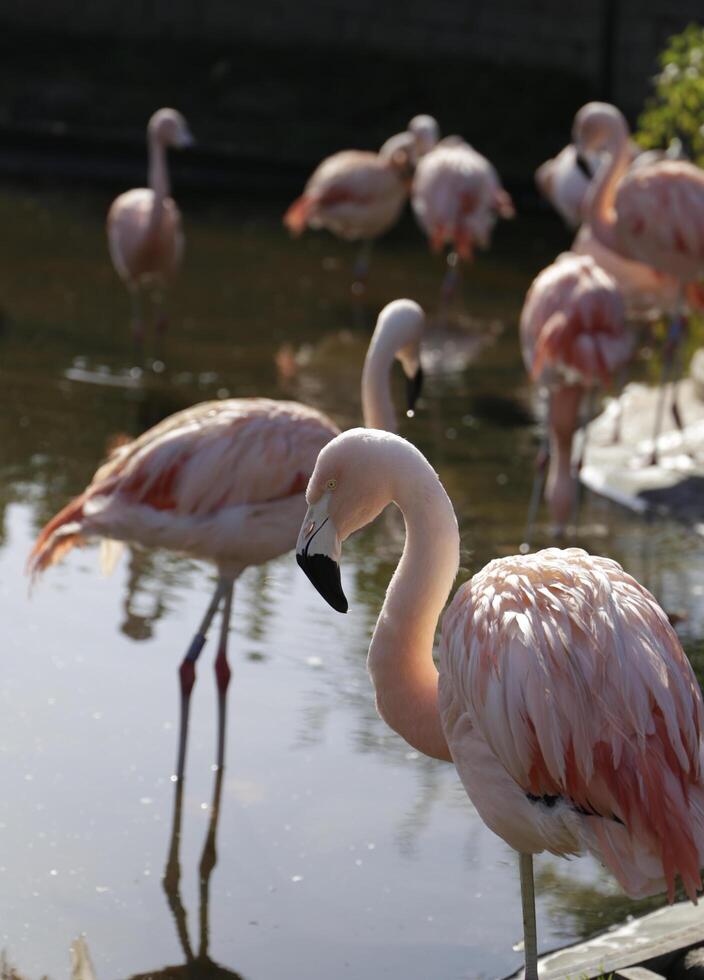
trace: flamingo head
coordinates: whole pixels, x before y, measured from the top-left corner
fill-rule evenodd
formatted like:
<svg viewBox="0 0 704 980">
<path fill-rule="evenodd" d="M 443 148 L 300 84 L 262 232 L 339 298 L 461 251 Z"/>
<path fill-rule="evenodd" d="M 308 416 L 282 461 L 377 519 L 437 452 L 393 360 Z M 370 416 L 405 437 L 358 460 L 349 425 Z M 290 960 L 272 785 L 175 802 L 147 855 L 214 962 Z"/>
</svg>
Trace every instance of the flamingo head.
<svg viewBox="0 0 704 980">
<path fill-rule="evenodd" d="M 153 114 L 148 125 L 148 135 L 163 145 L 178 148 L 184 148 L 193 145 L 194 140 L 184 116 L 176 110 L 171 108 L 162 108 Z"/>
<path fill-rule="evenodd" d="M 359 428 L 350 430 L 336 437 L 321 450 L 308 486 L 306 496 L 308 508 L 296 545 L 296 561 L 317 590 L 330 605 L 339 612 L 347 612 L 348 604 L 341 584 L 340 563 L 342 542 L 351 534 L 374 520 L 394 497 L 389 464 L 389 441 L 406 442 L 388 433 L 376 430 Z"/>
<path fill-rule="evenodd" d="M 425 315 L 420 305 L 410 299 L 398 299 L 387 304 L 379 314 L 375 330 L 376 342 L 388 348 L 400 363 L 406 379 L 407 408 L 409 416 L 413 414 L 416 403 L 422 391 L 423 375 L 420 359 L 420 347 L 425 328 Z"/>
<path fill-rule="evenodd" d="M 599 102 L 590 102 L 583 106 L 576 115 L 573 126 L 573 141 L 577 150 L 578 159 L 583 158 L 588 169 L 588 162 L 589 153 L 599 153 L 605 150 L 615 152 L 623 143 L 628 143 L 629 135 L 628 125 L 621 111 L 611 104 Z"/>
<path fill-rule="evenodd" d="M 437 120 L 432 116 L 425 114 L 421 114 L 414 117 L 410 122 L 408 126 L 408 131 L 414 136 L 416 156 L 420 157 L 426 154 L 436 146 L 439 140 L 440 131 Z"/>
</svg>

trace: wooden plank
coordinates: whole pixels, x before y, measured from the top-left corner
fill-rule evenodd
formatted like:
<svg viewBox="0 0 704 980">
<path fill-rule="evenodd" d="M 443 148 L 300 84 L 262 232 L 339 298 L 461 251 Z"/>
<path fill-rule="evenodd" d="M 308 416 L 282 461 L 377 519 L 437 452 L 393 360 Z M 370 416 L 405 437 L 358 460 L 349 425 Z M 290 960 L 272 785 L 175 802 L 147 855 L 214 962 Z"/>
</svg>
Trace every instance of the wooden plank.
<svg viewBox="0 0 704 980">
<path fill-rule="evenodd" d="M 663 980 L 662 975 L 643 967 L 630 967 L 618 971 L 614 976 L 614 980 Z"/>
<path fill-rule="evenodd" d="M 589 980 L 637 965 L 647 960 L 704 942 L 704 917 L 700 909 L 686 901 L 656 911 L 638 919 L 634 919 L 613 930 L 601 934 L 588 941 L 547 954 L 540 959 L 539 972 L 541 980 L 563 980 L 568 976 Z M 506 980 L 517 980 L 523 973 L 519 970 Z"/>
</svg>

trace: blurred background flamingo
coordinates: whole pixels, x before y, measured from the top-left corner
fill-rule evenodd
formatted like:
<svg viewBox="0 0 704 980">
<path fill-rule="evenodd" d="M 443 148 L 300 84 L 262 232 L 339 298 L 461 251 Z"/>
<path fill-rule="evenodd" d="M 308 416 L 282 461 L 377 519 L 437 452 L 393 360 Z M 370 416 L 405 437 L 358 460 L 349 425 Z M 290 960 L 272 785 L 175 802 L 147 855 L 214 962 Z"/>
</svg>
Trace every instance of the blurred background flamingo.
<svg viewBox="0 0 704 980">
<path fill-rule="evenodd" d="M 283 221 L 293 235 L 298 236 L 308 227 L 315 229 L 325 228 L 344 240 L 363 242 L 353 272 L 353 286 L 362 287 L 368 276 L 370 252 L 373 241 L 388 231 L 398 220 L 408 196 L 411 177 L 417 160 L 437 142 L 438 130 L 436 121 L 431 116 L 418 116 L 412 119 L 407 130 L 388 139 L 378 152 L 355 150 L 342 150 L 322 161 L 307 181 L 303 194 L 291 204 L 284 215 Z"/>
<path fill-rule="evenodd" d="M 150 118 L 147 129 L 147 140 L 149 159 L 147 188 L 136 188 L 119 195 L 113 202 L 107 215 L 107 230 L 109 253 L 116 271 L 127 287 L 131 296 L 133 317 L 132 328 L 136 349 L 141 352 L 145 336 L 145 326 L 143 310 L 143 292 L 148 289 L 154 299 L 157 310 L 156 331 L 158 339 L 165 329 L 164 294 L 177 272 L 183 256 L 184 240 L 180 210 L 171 195 L 167 156 L 167 147 L 182 148 L 193 145 L 193 138 L 183 116 L 172 108 L 161 108 Z"/>
<path fill-rule="evenodd" d="M 616 281 L 589 256 L 565 253 L 536 277 L 527 294 L 520 318 L 520 336 L 524 362 L 531 378 L 547 391 L 547 441 L 538 459 L 536 481 L 530 506 L 526 538 L 528 542 L 539 498 L 546 451 L 549 458 L 546 493 L 550 514 L 556 530 L 562 532 L 572 512 L 576 498 L 579 461 L 573 460 L 573 440 L 584 406 L 585 394 L 600 386 L 607 386 L 632 355 L 633 338 L 626 324 L 624 301 Z"/>
<path fill-rule="evenodd" d="M 457 282 L 457 259 L 467 262 L 473 261 L 475 247 L 488 248 L 496 217 L 511 218 L 515 213 L 511 198 L 501 185 L 498 175 L 489 161 L 459 137 L 449 137 L 441 141 L 419 161 L 413 180 L 411 199 L 414 212 L 421 227 L 428 237 L 432 251 L 441 252 L 447 243 L 451 249 L 448 274 L 443 285 L 443 297 L 450 299 Z"/>
<path fill-rule="evenodd" d="M 697 281 L 704 271 L 704 239 L 699 232 L 704 225 L 704 170 L 686 161 L 659 160 L 629 171 L 630 153 L 629 130 L 623 114 L 614 106 L 604 103 L 593 102 L 582 107 L 574 121 L 574 141 L 578 150 L 604 153 L 605 160 L 595 177 L 585 202 L 586 222 L 595 240 L 617 254 L 650 267 L 658 273 L 672 277 L 678 282 L 678 291 L 667 339 L 663 349 L 662 396 L 658 401 L 653 433 L 652 464 L 657 461 L 657 440 L 662 422 L 668 382 L 680 373 L 681 342 L 686 330 L 685 298 L 688 291 L 698 293 Z M 679 427 L 682 423 L 673 388 L 671 409 Z"/>
</svg>

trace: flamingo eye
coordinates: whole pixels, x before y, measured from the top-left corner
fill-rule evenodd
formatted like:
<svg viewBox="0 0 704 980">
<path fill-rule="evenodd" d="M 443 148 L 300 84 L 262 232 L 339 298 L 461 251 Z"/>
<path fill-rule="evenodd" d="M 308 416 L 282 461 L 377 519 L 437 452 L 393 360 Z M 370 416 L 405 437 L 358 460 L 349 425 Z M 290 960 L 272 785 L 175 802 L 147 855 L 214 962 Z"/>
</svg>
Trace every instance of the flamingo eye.
<svg viewBox="0 0 704 980">
<path fill-rule="evenodd" d="M 333 479 L 328 480 L 326 484 L 326 489 L 331 490 L 331 491 L 336 489 L 337 485 L 337 480 L 333 478 Z"/>
</svg>

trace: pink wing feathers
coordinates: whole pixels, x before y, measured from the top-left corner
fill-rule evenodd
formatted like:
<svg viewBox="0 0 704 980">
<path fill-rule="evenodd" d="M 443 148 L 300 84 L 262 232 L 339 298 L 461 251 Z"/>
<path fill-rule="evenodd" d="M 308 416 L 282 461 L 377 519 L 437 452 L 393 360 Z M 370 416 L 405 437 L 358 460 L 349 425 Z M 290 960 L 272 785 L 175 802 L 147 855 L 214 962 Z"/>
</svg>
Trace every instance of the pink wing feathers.
<svg viewBox="0 0 704 980">
<path fill-rule="evenodd" d="M 534 555 L 494 560 L 457 593 L 442 622 L 441 673 L 455 701 L 447 716 L 466 717 L 465 727 L 485 742 L 486 780 L 508 777 L 521 794 L 505 801 L 504 826 L 496 830 L 506 837 L 506 827 L 525 799 L 558 798 L 566 805 L 552 817 L 574 823 L 578 846 L 566 845 L 567 851 L 588 847 L 609 867 L 629 894 L 659 891 L 664 880 L 671 898 L 677 873 L 692 899 L 700 887 L 699 866 L 704 853 L 704 799 L 700 768 L 702 701 L 696 678 L 665 615 L 650 594 L 614 562 L 576 549 L 551 549 Z M 540 842 L 537 819 L 535 849 L 559 850 L 553 828 Z M 461 746 L 453 745 L 451 730 L 447 735 L 461 776 L 465 780 Z"/>
<path fill-rule="evenodd" d="M 650 165 L 630 170 L 619 183 L 615 203 L 618 239 L 626 254 L 684 282 L 691 282 L 699 278 L 704 271 L 704 171 L 690 163 L 681 161 L 660 161 Z"/>
<path fill-rule="evenodd" d="M 628 361 L 632 350 L 632 337 L 626 325 L 624 301 L 615 280 L 590 257 L 565 253 L 536 277 L 527 294 L 520 320 L 521 343 L 525 364 L 532 378 L 558 378 L 569 383 L 608 384 L 615 371 Z"/>
<path fill-rule="evenodd" d="M 293 234 L 300 234 L 306 227 L 325 228 L 344 238 L 352 240 L 376 236 L 386 231 L 397 219 L 407 197 L 406 187 L 394 163 L 372 152 L 350 150 L 337 153 L 322 162 L 308 180 L 303 195 L 293 202 L 283 217 L 284 222 Z"/>
<path fill-rule="evenodd" d="M 440 143 L 419 161 L 412 187 L 412 205 L 418 221 L 428 236 L 433 249 L 437 251 L 448 242 L 466 261 L 472 258 L 475 244 L 483 248 L 488 247 L 496 216 L 513 217 L 514 211 L 510 197 L 501 186 L 498 176 L 489 161 L 462 140 L 451 138 Z"/>
<path fill-rule="evenodd" d="M 303 493 L 320 449 L 339 431 L 323 414 L 297 403 L 272 401 L 267 399 L 234 399 L 200 404 L 171 416 L 135 440 L 116 449 L 107 462 L 99 468 L 87 489 L 51 520 L 41 532 L 29 559 L 29 569 L 34 575 L 59 559 L 66 551 L 92 533 L 129 539 L 130 523 L 168 519 L 175 526 L 180 521 L 186 528 L 237 505 L 263 504 Z M 190 550 L 184 536 L 183 550 Z"/>
</svg>

